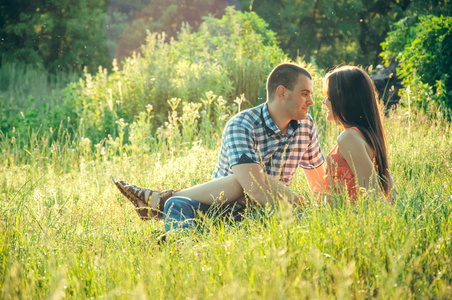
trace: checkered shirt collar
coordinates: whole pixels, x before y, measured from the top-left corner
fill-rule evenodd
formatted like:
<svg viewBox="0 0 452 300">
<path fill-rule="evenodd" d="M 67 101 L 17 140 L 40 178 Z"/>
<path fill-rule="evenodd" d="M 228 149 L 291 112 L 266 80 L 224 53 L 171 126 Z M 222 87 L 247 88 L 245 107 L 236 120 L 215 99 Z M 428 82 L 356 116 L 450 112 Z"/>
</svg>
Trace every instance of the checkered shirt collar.
<svg viewBox="0 0 452 300">
<path fill-rule="evenodd" d="M 268 109 L 268 105 L 266 102 L 263 106 L 262 104 L 261 114 L 260 116 L 266 132 L 268 136 L 271 136 L 279 132 L 280 132 L 280 130 L 276 125 L 272 119 L 269 113 Z M 290 120 L 289 125 L 293 128 L 292 132 L 296 130 L 299 126 L 299 122 L 296 120 Z"/>
</svg>

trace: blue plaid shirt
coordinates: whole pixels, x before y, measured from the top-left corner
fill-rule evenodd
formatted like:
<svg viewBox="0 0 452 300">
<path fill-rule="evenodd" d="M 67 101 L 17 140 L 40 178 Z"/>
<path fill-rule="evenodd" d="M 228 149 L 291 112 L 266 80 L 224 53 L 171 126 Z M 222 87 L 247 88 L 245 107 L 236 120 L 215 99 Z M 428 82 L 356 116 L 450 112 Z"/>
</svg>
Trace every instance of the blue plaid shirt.
<svg viewBox="0 0 452 300">
<path fill-rule="evenodd" d="M 266 173 L 289 185 L 291 182 L 298 166 L 308 169 L 315 168 L 323 164 L 324 160 L 320 147 L 313 119 L 309 114 L 305 120 L 298 121 L 292 120 L 289 125 L 287 134 L 283 135 L 271 118 L 266 103 L 244 111 L 232 118 L 227 124 L 223 132 L 222 143 L 218 163 L 213 174 L 213 178 L 223 177 L 232 174 L 231 166 L 243 163 L 257 163 L 261 165 Z"/>
</svg>

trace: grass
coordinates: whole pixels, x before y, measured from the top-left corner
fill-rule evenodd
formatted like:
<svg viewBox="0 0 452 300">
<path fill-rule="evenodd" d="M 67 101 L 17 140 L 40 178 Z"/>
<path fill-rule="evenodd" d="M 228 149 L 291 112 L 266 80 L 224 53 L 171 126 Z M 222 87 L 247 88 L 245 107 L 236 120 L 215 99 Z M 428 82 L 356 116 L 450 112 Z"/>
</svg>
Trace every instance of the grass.
<svg viewBox="0 0 452 300">
<path fill-rule="evenodd" d="M 108 150 L 106 156 L 90 152 L 83 143 L 69 142 L 63 135 L 49 147 L 44 134 L 25 150 L 18 148 L 10 138 L 2 138 L 0 177 L 0 297 L 7 299 L 58 299 L 62 298 L 155 299 L 205 298 L 226 299 L 375 298 L 379 299 L 420 298 L 447 298 L 452 292 L 452 252 L 451 243 L 452 221 L 452 140 L 450 124 L 441 119 L 429 120 L 421 116 L 409 116 L 401 111 L 384 120 L 390 147 L 391 167 L 398 193 L 397 203 L 391 205 L 364 197 L 354 206 L 346 204 L 334 209 L 319 204 L 301 211 L 282 205 L 276 213 L 269 211 L 261 220 L 249 219 L 236 226 L 222 224 L 206 219 L 202 230 L 192 231 L 187 236 L 173 235 L 165 245 L 158 244 L 153 231 L 164 227 L 161 221 L 141 222 L 128 202 L 118 192 L 110 180 L 110 174 L 139 185 L 184 188 L 209 179 L 220 149 L 197 144 L 190 149 L 182 147 L 176 151 L 127 153 L 119 156 Z M 324 152 L 331 148 L 339 130 L 333 125 L 325 125 L 319 118 L 318 125 Z M 304 177 L 300 171 L 291 186 L 295 189 L 308 194 Z"/>
</svg>

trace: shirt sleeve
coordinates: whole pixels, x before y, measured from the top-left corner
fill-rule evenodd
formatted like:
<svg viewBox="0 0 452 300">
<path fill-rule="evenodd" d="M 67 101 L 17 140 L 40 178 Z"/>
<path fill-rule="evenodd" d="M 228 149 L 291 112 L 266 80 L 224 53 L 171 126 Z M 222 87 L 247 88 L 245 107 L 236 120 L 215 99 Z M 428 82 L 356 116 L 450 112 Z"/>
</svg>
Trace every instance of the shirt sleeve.
<svg viewBox="0 0 452 300">
<path fill-rule="evenodd" d="M 302 159 L 300 163 L 300 167 L 307 169 L 313 169 L 318 167 L 324 163 L 324 157 L 320 145 L 316 129 L 313 121 L 311 118 L 311 129 L 309 135 L 309 140 L 310 142 L 305 152 L 302 157 Z"/>
<path fill-rule="evenodd" d="M 258 152 L 252 130 L 247 128 L 244 125 L 237 122 L 233 122 L 227 126 L 223 134 L 223 146 L 226 151 L 226 153 L 229 163 L 229 167 L 239 164 L 248 163 L 260 163 Z"/>
</svg>

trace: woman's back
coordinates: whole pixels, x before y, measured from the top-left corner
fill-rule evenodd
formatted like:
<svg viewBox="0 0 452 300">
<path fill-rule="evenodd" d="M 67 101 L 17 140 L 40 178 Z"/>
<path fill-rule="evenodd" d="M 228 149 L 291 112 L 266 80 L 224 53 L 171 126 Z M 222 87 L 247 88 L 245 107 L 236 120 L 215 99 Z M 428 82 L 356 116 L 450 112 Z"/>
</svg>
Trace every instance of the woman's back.
<svg viewBox="0 0 452 300">
<path fill-rule="evenodd" d="M 339 188 L 346 188 L 349 196 L 357 197 L 357 185 L 355 179 L 355 172 L 359 178 L 370 172 L 368 171 L 375 173 L 375 156 L 373 150 L 366 142 L 360 130 L 356 127 L 351 127 L 342 132 L 338 139 L 338 144 L 332 149 L 327 158 L 327 164 L 326 177 L 327 186 L 332 190 L 337 190 Z M 361 179 L 360 186 L 366 186 L 366 181 Z"/>
</svg>

